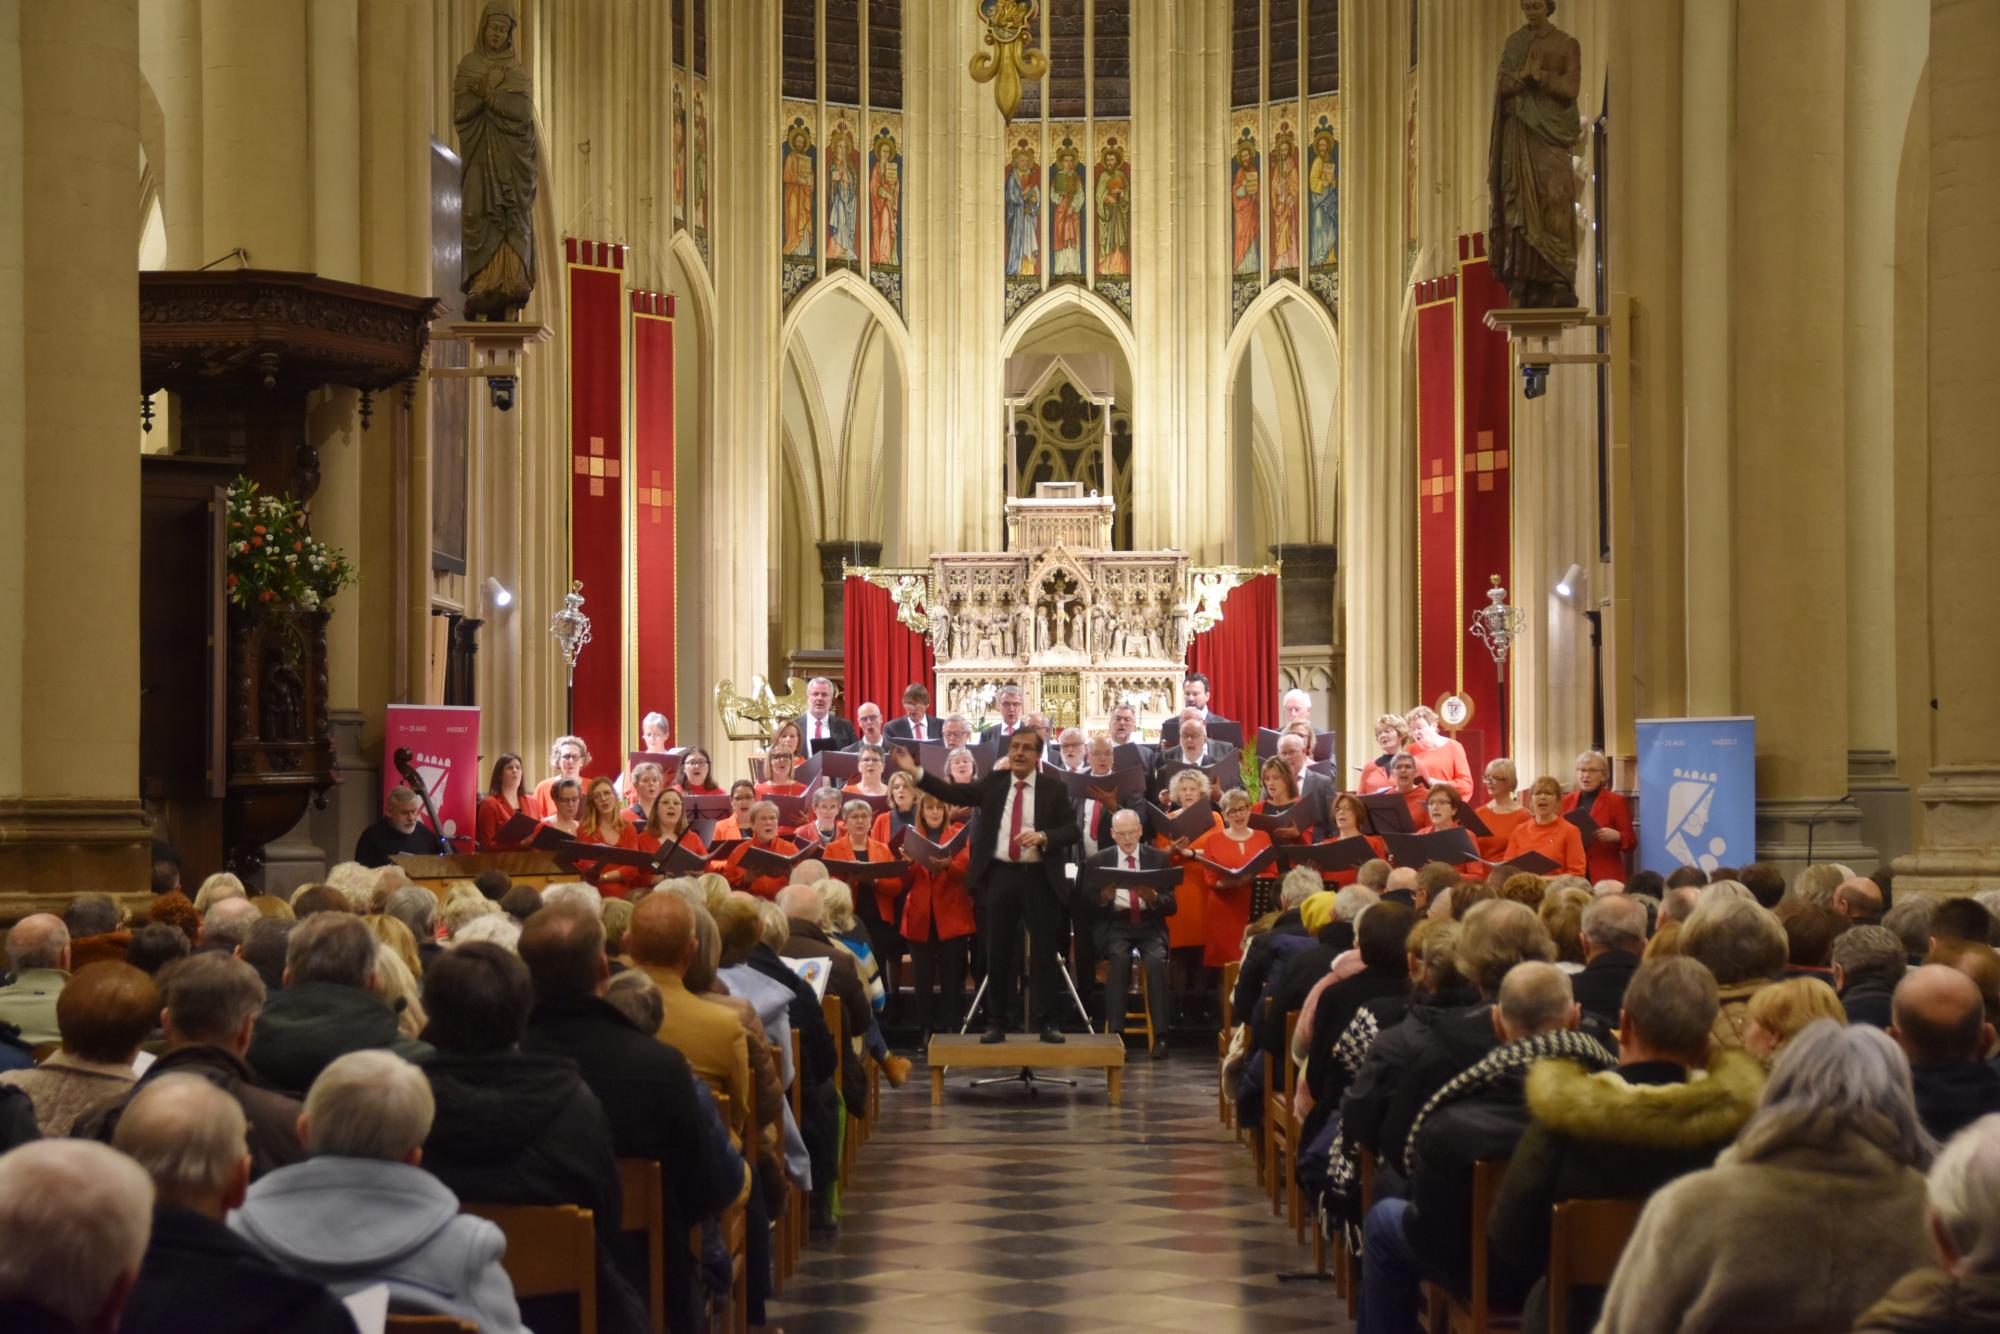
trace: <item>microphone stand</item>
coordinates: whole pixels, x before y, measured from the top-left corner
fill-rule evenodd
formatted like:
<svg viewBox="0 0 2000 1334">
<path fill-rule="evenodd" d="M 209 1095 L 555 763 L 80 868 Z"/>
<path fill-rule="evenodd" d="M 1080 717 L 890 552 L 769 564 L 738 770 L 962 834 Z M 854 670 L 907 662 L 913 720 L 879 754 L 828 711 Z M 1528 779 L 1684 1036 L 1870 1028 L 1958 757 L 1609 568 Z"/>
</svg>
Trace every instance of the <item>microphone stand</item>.
<svg viewBox="0 0 2000 1334">
<path fill-rule="evenodd" d="M 1808 865 L 1812 864 L 1815 834 L 1817 825 L 1828 812 L 1850 800 L 1851 791 L 1829 801 L 1806 818 L 1807 838 L 1806 855 L 1805 860 Z"/>
</svg>

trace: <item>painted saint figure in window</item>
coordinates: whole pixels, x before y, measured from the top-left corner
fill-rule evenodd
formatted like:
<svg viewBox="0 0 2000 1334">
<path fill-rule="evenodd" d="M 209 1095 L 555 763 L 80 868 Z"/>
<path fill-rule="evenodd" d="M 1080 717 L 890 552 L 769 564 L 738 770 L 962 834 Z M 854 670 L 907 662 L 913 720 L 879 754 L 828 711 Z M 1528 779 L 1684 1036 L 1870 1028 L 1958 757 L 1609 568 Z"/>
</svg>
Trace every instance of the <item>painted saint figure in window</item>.
<svg viewBox="0 0 2000 1334">
<path fill-rule="evenodd" d="M 1131 205 L 1129 171 L 1119 145 L 1112 143 L 1105 146 L 1100 155 L 1095 199 L 1097 222 L 1097 270 L 1099 275 L 1130 275 L 1130 213 Z"/>
<path fill-rule="evenodd" d="M 900 166 L 895 138 L 885 131 L 877 136 L 874 146 L 874 158 L 869 181 L 870 209 L 870 261 L 877 266 L 900 266 L 900 207 L 901 199 Z"/>
<path fill-rule="evenodd" d="M 1246 135 L 1238 141 L 1231 173 L 1232 236 L 1233 273 L 1254 274 L 1258 271 L 1259 209 L 1260 174 L 1255 143 Z"/>
<path fill-rule="evenodd" d="M 1006 180 L 1005 195 L 1007 234 L 1006 277 L 1035 277 L 1040 273 L 1039 258 L 1041 191 L 1036 153 L 1025 140 L 1016 146 Z"/>
<path fill-rule="evenodd" d="M 1076 149 L 1066 143 L 1058 151 L 1051 175 L 1050 186 L 1053 234 L 1051 272 L 1056 276 L 1080 276 L 1084 273 L 1083 250 L 1083 221 L 1086 198 L 1085 186 Z"/>
<path fill-rule="evenodd" d="M 828 190 L 827 255 L 829 261 L 841 260 L 858 261 L 859 158 L 852 131 L 845 121 L 837 121 L 828 139 L 827 186 Z"/>
<path fill-rule="evenodd" d="M 814 252 L 814 227 L 815 181 L 811 130 L 802 123 L 795 123 L 788 134 L 783 152 L 782 172 L 783 253 L 788 256 L 811 256 Z"/>
<path fill-rule="evenodd" d="M 1270 217 L 1272 266 L 1274 270 L 1296 270 L 1299 266 L 1299 211 L 1300 177 L 1295 137 L 1287 130 L 1281 130 L 1274 138 L 1271 152 L 1270 173 L 1271 210 Z"/>
</svg>

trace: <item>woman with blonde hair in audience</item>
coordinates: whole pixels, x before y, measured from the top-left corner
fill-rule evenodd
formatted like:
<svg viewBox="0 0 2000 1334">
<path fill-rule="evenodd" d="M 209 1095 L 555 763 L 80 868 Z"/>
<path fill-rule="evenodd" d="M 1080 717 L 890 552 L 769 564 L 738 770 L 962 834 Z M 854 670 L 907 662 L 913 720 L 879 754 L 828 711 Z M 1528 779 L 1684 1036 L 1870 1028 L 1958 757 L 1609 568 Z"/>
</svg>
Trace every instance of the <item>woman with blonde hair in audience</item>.
<svg viewBox="0 0 2000 1334">
<path fill-rule="evenodd" d="M 720 933 L 714 917 L 704 908 L 692 908 L 695 944 L 683 981 L 688 992 L 736 1014 L 746 1038 L 758 1120 L 758 1136 L 766 1159 L 773 1167 L 789 1169 L 789 1155 L 785 1130 L 791 1119 L 779 1067 L 772 1054 L 770 1040 L 755 1007 L 749 1000 L 731 995 L 719 981 Z M 783 1175 L 773 1171 L 773 1180 L 763 1183 L 775 1214 L 782 1209 Z M 803 1156 L 802 1140 L 798 1151 Z"/>
<path fill-rule="evenodd" d="M 193 901 L 195 911 L 205 918 L 209 909 L 223 899 L 248 897 L 244 885 L 236 875 L 226 871 L 212 873 L 203 881 Z"/>
<path fill-rule="evenodd" d="M 474 891 L 472 895 L 446 899 L 440 910 L 439 918 L 447 940 L 456 940 L 461 929 L 476 917 L 503 913 L 499 904 Z"/>
<path fill-rule="evenodd" d="M 419 1039 L 428 1021 L 421 999 L 421 986 L 418 980 L 418 973 L 407 964 L 395 946 L 381 941 L 378 934 L 378 951 L 372 991 L 375 995 L 389 1005 L 396 1013 L 399 1036 L 408 1039 Z"/>
<path fill-rule="evenodd" d="M 415 935 L 407 924 L 398 918 L 382 914 L 363 916 L 363 922 L 377 942 L 395 952 L 414 977 L 420 977 L 423 969 Z"/>
<path fill-rule="evenodd" d="M 854 959 L 873 1011 L 879 1016 L 884 1010 L 887 995 L 879 960 L 867 933 L 856 912 L 854 888 L 837 879 L 830 878 L 822 883 L 821 898 L 826 930 Z"/>
<path fill-rule="evenodd" d="M 1650 1334 L 1654 1331 L 1766 1329 L 1844 1331 L 1900 1277 L 1930 1261 L 1924 1170 L 1937 1148 L 1918 1119 L 1907 1060 L 1888 1034 L 1867 1025 L 1842 1026 L 1822 1019 L 1797 1034 L 1777 1059 L 1756 1111 L 1713 1167 L 1680 1177 L 1652 1195 L 1627 1242 L 1604 1302 L 1598 1334 Z"/>
<path fill-rule="evenodd" d="M 640 850 L 639 836 L 622 809 L 616 789 L 610 779 L 600 777 L 591 780 L 576 836 L 578 842 L 619 848 L 634 851 Z M 579 862 L 579 870 L 607 896 L 624 897 L 642 877 L 651 879 L 641 868 L 610 862 Z"/>
<path fill-rule="evenodd" d="M 1788 942 L 1776 916 L 1752 901 L 1727 896 L 1704 900 L 1679 928 L 1677 952 L 1705 965 L 1717 981 L 1721 1008 L 1712 1039 L 1720 1048 L 1743 1048 L 1751 998 L 1783 977 L 1788 963 Z"/>
<path fill-rule="evenodd" d="M 1488 799 L 1476 811 L 1491 833 L 1476 838 L 1482 857 L 1492 861 L 1500 858 L 1515 827 L 1531 816 L 1518 799 L 1518 771 L 1512 758 L 1499 757 L 1486 764 L 1482 780 Z"/>
<path fill-rule="evenodd" d="M 516 815 L 526 813 L 530 798 L 524 790 L 525 776 L 524 764 L 519 755 L 507 751 L 496 759 L 491 770 L 488 790 L 481 798 L 475 814 L 476 848 L 481 851 L 506 851 L 527 848 L 527 841 L 501 842 L 498 836 L 500 829 Z"/>
<path fill-rule="evenodd" d="M 1505 863 L 1530 853 L 1536 853 L 1553 860 L 1560 874 L 1582 875 L 1586 867 L 1586 856 L 1581 837 L 1575 825 L 1561 817 L 1562 795 L 1560 783 L 1550 775 L 1536 778 L 1529 790 L 1528 808 L 1532 818 L 1519 822 L 1510 836 L 1501 859 Z"/>
<path fill-rule="evenodd" d="M 1395 756 L 1403 752 L 1411 739 L 1411 730 L 1403 716 L 1390 713 L 1378 715 L 1374 728 L 1374 736 L 1382 753 L 1362 768 L 1358 789 L 1363 795 L 1388 790 L 1393 786 L 1391 770 Z"/>
<path fill-rule="evenodd" d="M 1183 886 L 1198 881 L 1205 897 L 1203 966 L 1218 969 L 1243 957 L 1241 941 L 1248 924 L 1252 885 L 1248 878 L 1233 881 L 1205 867 L 1190 864 Z M 1189 849 L 1190 855 L 1227 868 L 1239 868 L 1273 845 L 1270 834 L 1249 827 L 1253 804 L 1247 792 L 1239 788 L 1227 791 L 1220 800 L 1222 827 L 1200 837 Z"/>
<path fill-rule="evenodd" d="M 1763 1063 L 1767 1071 L 1787 1044 L 1809 1025 L 1823 1018 L 1844 1025 L 1849 1021 L 1846 1010 L 1832 987 L 1817 978 L 1800 977 L 1781 981 L 1757 991 L 1749 1000 L 1743 1034 L 1743 1049 Z"/>
<path fill-rule="evenodd" d="M 635 910 L 634 903 L 629 899 L 606 899 L 601 906 L 601 919 L 606 938 L 605 951 L 607 958 L 614 962 L 613 973 L 629 967 L 629 960 L 626 956 L 624 938 Z"/>
<path fill-rule="evenodd" d="M 510 953 L 517 953 L 522 929 L 521 921 L 503 910 L 499 913 L 482 915 L 463 924 L 451 942 L 453 947 L 478 942 L 493 944 Z"/>
<path fill-rule="evenodd" d="M 1582 932 L 1582 918 L 1591 901 L 1590 891 L 1571 887 L 1546 894 L 1537 909 L 1537 914 L 1557 949 L 1556 963 L 1563 971 L 1573 974 L 1581 972 L 1586 960 Z"/>
</svg>

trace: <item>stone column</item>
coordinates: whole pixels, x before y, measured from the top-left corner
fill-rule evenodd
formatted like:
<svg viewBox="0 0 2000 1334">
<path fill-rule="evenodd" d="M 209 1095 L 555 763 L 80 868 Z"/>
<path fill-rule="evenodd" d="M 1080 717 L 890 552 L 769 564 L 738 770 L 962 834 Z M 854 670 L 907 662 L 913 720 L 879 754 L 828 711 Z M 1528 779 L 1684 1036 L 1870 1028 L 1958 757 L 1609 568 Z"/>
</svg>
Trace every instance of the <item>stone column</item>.
<svg viewBox="0 0 2000 1334">
<path fill-rule="evenodd" d="M 300 0 L 201 0 L 202 237 L 210 259 L 236 246 L 247 250 L 251 267 L 286 270 L 311 270 L 311 190 L 307 96 L 307 15 Z"/>
<path fill-rule="evenodd" d="M 1758 720 L 1758 856 L 1784 862 L 1835 860 L 1867 870 L 1875 854 L 1860 843 L 1859 814 L 1848 793 L 1847 549 L 1844 382 L 1844 59 L 1846 47 L 1844 17 L 1816 0 L 1759 0 L 1738 7 L 1735 208 L 1733 217 L 1735 490 L 1763 532 L 1784 535 L 1783 549 L 1753 553 L 1734 568 L 1739 711 Z"/>
<path fill-rule="evenodd" d="M 138 380 L 135 170 L 139 156 L 136 0 L 76 0 L 12 7 L 0 32 L 0 210 L 0 371 L 11 388 L 0 407 L 0 632 L 0 890 L 139 890 L 148 882 L 152 825 L 137 796 L 140 473 L 133 429 Z"/>
<path fill-rule="evenodd" d="M 1345 611 L 1346 693 L 1341 730 L 1343 742 L 1372 735 L 1372 719 L 1409 698 L 1414 687 L 1412 454 L 1405 448 L 1405 274 L 1407 259 L 1403 217 L 1404 118 L 1401 77 L 1407 58 L 1407 17 L 1404 0 L 1343 0 L 1340 10 L 1344 88 L 1340 192 L 1342 203 L 1340 329 L 1343 336 L 1341 534 Z"/>
<path fill-rule="evenodd" d="M 1919 852 L 1896 863 L 1897 887 L 1956 893 L 1991 884 L 2000 876 L 2000 709 L 1994 701 L 1994 661 L 2000 650 L 2000 557 L 1992 540 L 1993 515 L 2000 512 L 2000 468 L 1995 468 L 1994 423 L 2000 420 L 2000 380 L 1993 376 L 1990 353 L 2000 335 L 2000 269 L 1992 244 L 1992 221 L 2000 212 L 2000 8 L 1980 0 L 1932 0 L 1929 80 L 1931 177 L 1929 232 L 1930 611 L 1935 705 L 1935 758 L 1928 783 L 1918 794 L 1927 809 Z"/>
</svg>

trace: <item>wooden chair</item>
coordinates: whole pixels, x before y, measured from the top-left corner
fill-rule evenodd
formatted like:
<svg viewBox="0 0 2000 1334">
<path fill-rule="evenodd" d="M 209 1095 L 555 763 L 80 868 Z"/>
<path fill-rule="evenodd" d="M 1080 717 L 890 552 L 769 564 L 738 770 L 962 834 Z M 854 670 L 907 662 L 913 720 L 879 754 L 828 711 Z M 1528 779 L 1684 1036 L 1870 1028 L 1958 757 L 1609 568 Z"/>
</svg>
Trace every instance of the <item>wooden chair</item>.
<svg viewBox="0 0 2000 1334">
<path fill-rule="evenodd" d="M 1441 1286 L 1429 1285 L 1431 1318 L 1428 1328 L 1435 1334 L 1486 1334 L 1490 1331 L 1519 1329 L 1519 1312 L 1497 1312 L 1492 1309 L 1488 1290 L 1490 1275 L 1486 1224 L 1507 1168 L 1507 1160 L 1480 1160 L 1474 1164 L 1471 1233 L 1471 1267 L 1469 1300 L 1462 1300 Z"/>
<path fill-rule="evenodd" d="M 461 1320 L 445 1315 L 400 1315 L 388 1314 L 384 1334 L 479 1334 L 479 1327 L 476 1323 Z"/>
<path fill-rule="evenodd" d="M 666 1334 L 665 1289 L 665 1231 L 663 1189 L 660 1162 L 646 1159 L 619 1159 L 618 1163 L 622 1197 L 621 1232 L 636 1232 L 645 1234 L 647 1250 L 647 1301 L 653 1334 Z"/>
<path fill-rule="evenodd" d="M 1641 1213 L 1643 1201 L 1628 1199 L 1575 1199 L 1556 1204 L 1552 1216 L 1547 1290 L 1549 1329 L 1561 1334 L 1568 1329 L 1572 1288 L 1608 1286 Z"/>
<path fill-rule="evenodd" d="M 1365 1220 L 1373 1202 L 1373 1191 L 1376 1163 L 1375 1155 L 1367 1148 L 1358 1148 L 1357 1153 L 1357 1183 L 1358 1217 Z M 1362 1256 L 1359 1251 L 1349 1250 L 1345 1296 L 1348 1321 L 1353 1322 L 1358 1316 Z"/>
<path fill-rule="evenodd" d="M 731 1262 L 731 1288 L 730 1307 L 727 1313 L 727 1328 L 736 1334 L 747 1334 L 747 1193 L 745 1198 L 729 1206 L 720 1219 L 721 1238 Z M 723 1123 L 733 1129 L 740 1124 L 732 1119 L 732 1105 L 727 1096 L 717 1093 L 714 1098 Z M 739 1136 L 739 1143 L 747 1161 L 755 1163 L 756 1143 L 755 1137 Z M 691 1247 L 698 1256 L 701 1252 L 702 1241 L 699 1227 L 690 1231 Z M 757 1189 L 754 1181 L 749 1189 Z"/>
<path fill-rule="evenodd" d="M 463 1203 L 462 1212 L 495 1222 L 507 1237 L 503 1263 L 518 1298 L 574 1294 L 578 1300 L 580 1334 L 595 1334 L 597 1321 L 596 1244 L 592 1211 L 572 1205 L 542 1206 L 490 1205 Z"/>
<path fill-rule="evenodd" d="M 1230 1048 L 1231 1032 L 1235 1025 L 1233 1010 L 1233 994 L 1240 973 L 1241 961 L 1232 961 L 1223 967 L 1219 986 L 1220 1030 L 1217 1041 L 1218 1079 L 1217 1086 L 1219 1122 L 1226 1127 L 1232 1126 L 1233 1105 L 1225 1090 L 1222 1073 Z"/>
<path fill-rule="evenodd" d="M 830 994 L 822 999 L 823 1015 L 837 1051 L 836 1088 L 843 1091 L 843 1124 L 845 1128 L 838 1148 L 839 1160 L 838 1169 L 840 1178 L 843 1183 L 849 1180 L 853 1160 L 854 1134 L 853 1118 L 844 1108 L 845 1071 L 853 1058 L 845 1028 L 844 1013 L 837 997 Z"/>
<path fill-rule="evenodd" d="M 1301 1198 L 1293 1169 L 1299 1126 L 1292 1114 L 1292 1100 L 1298 1068 L 1291 1055 L 1292 1037 L 1300 1016 L 1297 1010 L 1287 1012 L 1284 1028 L 1284 1051 L 1279 1055 L 1265 1053 L 1264 1136 L 1265 1182 L 1274 1216 L 1284 1211 L 1299 1241 L 1304 1241 L 1301 1223 Z"/>
<path fill-rule="evenodd" d="M 1149 1051 L 1156 1041 L 1149 1000 L 1150 991 L 1146 973 L 1135 947 L 1133 965 L 1130 971 L 1136 978 L 1136 1005 L 1127 999 L 1124 1019 L 1128 1028 L 1135 1019 L 1143 1022 L 1146 1036 L 1146 1045 Z M 1108 1013 L 1104 1032 L 1108 1034 L 1113 1031 Z"/>
</svg>

